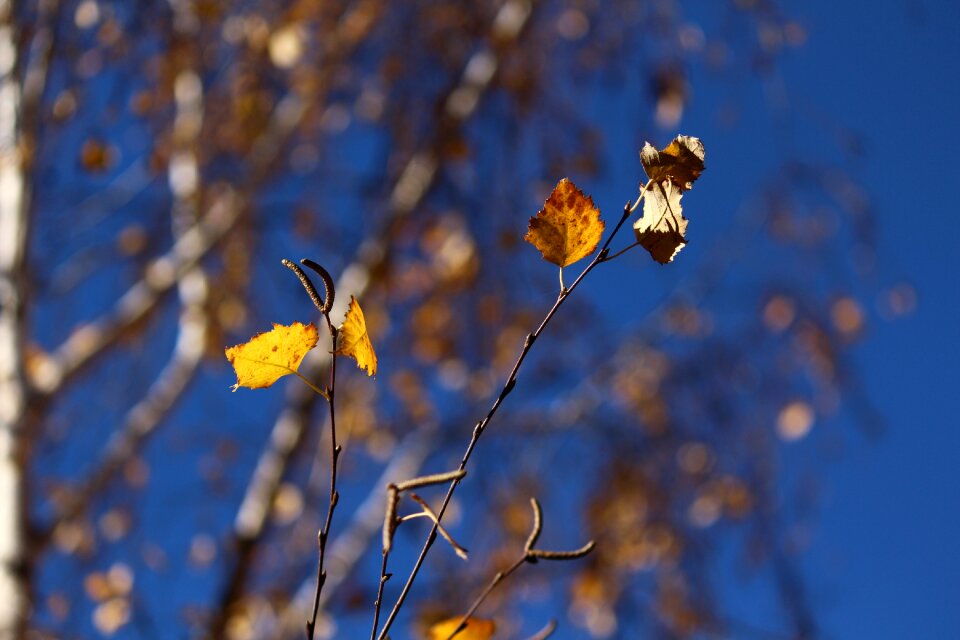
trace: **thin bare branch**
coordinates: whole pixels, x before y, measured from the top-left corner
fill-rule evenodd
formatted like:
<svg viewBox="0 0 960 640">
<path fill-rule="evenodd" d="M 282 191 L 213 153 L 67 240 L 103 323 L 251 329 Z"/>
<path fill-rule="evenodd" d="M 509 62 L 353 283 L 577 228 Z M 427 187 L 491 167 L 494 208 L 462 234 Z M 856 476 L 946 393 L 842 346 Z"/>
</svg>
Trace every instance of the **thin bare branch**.
<svg viewBox="0 0 960 640">
<path fill-rule="evenodd" d="M 540 505 L 536 498 L 531 498 L 530 500 L 533 513 L 533 523 L 531 532 L 524 546 L 524 551 L 529 552 L 537 541 L 540 535 L 542 528 L 542 510 Z"/>
<path fill-rule="evenodd" d="M 377 532 L 381 530 L 384 511 L 382 500 L 382 487 L 397 477 L 408 477 L 416 474 L 432 450 L 433 434 L 438 430 L 435 424 L 427 423 L 403 439 L 397 447 L 388 465 L 373 484 L 367 496 L 353 514 L 350 524 L 332 541 L 330 549 L 330 566 L 324 591 L 321 597 L 321 611 L 337 588 L 342 583 L 364 555 Z M 313 578 L 309 578 L 301 584 L 290 604 L 278 619 L 265 618 L 257 621 L 255 637 L 286 638 L 301 628 L 303 618 L 310 605 L 314 590 Z"/>
<path fill-rule="evenodd" d="M 330 381 L 326 391 L 326 398 L 329 410 L 330 448 L 330 476 L 329 497 L 327 514 L 322 528 L 318 534 L 319 555 L 314 602 L 311 616 L 306 623 L 306 635 L 309 640 L 313 640 L 320 603 L 320 599 L 326 579 L 326 573 L 324 567 L 327 542 L 329 536 L 335 509 L 339 501 L 339 494 L 337 490 L 337 472 L 338 460 L 342 450 L 337 441 L 335 402 L 337 359 L 336 355 L 338 331 L 330 321 L 328 300 L 321 307 L 328 310 L 323 313 L 328 327 L 331 344 L 330 350 L 331 356 Z"/>
<path fill-rule="evenodd" d="M 477 597 L 467 611 L 463 614 L 458 625 L 448 637 L 447 640 L 451 640 L 467 627 L 468 621 L 486 599 L 499 584 L 505 580 L 524 564 L 529 561 L 526 553 L 523 553 L 509 568 L 502 572 L 498 572 L 487 586 Z"/>
<path fill-rule="evenodd" d="M 557 620 L 551 619 L 546 626 L 532 636 L 529 637 L 528 640 L 545 640 L 551 636 L 557 628 Z"/>
<path fill-rule="evenodd" d="M 410 492 L 410 497 L 421 506 L 425 515 L 432 520 L 441 536 L 449 543 L 459 557 L 464 560 L 468 560 L 468 554 L 467 550 L 457 543 L 441 524 L 436 514 L 433 510 L 427 503 L 414 493 Z"/>
</svg>

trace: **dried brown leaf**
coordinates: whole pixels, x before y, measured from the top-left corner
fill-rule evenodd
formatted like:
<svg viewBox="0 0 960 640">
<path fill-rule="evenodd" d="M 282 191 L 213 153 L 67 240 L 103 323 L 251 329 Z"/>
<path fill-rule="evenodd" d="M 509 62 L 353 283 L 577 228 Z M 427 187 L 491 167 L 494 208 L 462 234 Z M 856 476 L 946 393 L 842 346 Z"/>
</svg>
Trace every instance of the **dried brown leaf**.
<svg viewBox="0 0 960 640">
<path fill-rule="evenodd" d="M 602 236 L 604 224 L 591 198 L 587 196 L 569 180 L 564 178 L 557 185 L 536 216 L 530 218 L 528 231 L 524 239 L 535 246 L 541 252 L 543 259 L 562 267 L 569 265 L 592 253 L 596 248 Z"/>
<path fill-rule="evenodd" d="M 705 149 L 699 138 L 688 136 L 679 135 L 666 147 L 659 151 L 647 142 L 640 153 L 641 161 L 644 169 L 650 179 L 655 182 L 672 181 L 682 191 L 691 189 L 692 185 L 704 170 Z"/>
<path fill-rule="evenodd" d="M 670 263 L 687 241 L 685 236 L 688 220 L 683 217 L 680 202 L 683 193 L 670 179 L 651 183 L 644 197 L 643 214 L 634 225 L 636 237 L 641 246 L 648 250 L 655 261 L 664 264 Z"/>
</svg>

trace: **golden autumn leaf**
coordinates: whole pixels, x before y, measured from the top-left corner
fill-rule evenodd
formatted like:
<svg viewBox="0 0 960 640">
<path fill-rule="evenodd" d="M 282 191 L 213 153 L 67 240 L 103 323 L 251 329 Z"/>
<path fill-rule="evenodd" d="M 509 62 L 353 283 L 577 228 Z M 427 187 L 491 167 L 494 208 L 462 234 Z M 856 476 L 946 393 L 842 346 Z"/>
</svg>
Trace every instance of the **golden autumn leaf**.
<svg viewBox="0 0 960 640">
<path fill-rule="evenodd" d="M 344 355 L 352 358 L 356 361 L 359 368 L 365 370 L 368 376 L 376 375 L 377 368 L 377 358 L 368 334 L 364 315 L 359 304 L 352 295 L 343 325 L 339 328 L 341 339 L 340 346 L 335 353 L 339 355 Z"/>
<path fill-rule="evenodd" d="M 670 180 L 651 183 L 644 196 L 642 217 L 637 220 L 634 227 L 636 237 L 641 246 L 648 250 L 655 261 L 664 264 L 670 263 L 687 241 L 685 237 L 688 221 L 683 217 L 680 202 L 682 195 L 680 188 Z"/>
<path fill-rule="evenodd" d="M 572 182 L 564 177 L 557 185 L 536 216 L 530 218 L 528 231 L 524 238 L 541 252 L 543 259 L 562 267 L 569 265 L 592 253 L 596 249 L 604 230 L 604 224 L 600 217 L 600 213 L 589 196 L 586 195 Z"/>
<path fill-rule="evenodd" d="M 315 325 L 296 322 L 289 326 L 274 324 L 272 330 L 258 334 L 243 344 L 228 348 L 225 352 L 237 375 L 237 383 L 232 387 L 235 392 L 240 386 L 253 389 L 269 387 L 280 378 L 296 372 L 306 354 L 315 347 L 318 341 L 318 333 Z"/>
<path fill-rule="evenodd" d="M 647 142 L 640 153 L 641 161 L 644 169 L 650 179 L 655 182 L 672 181 L 682 191 L 691 189 L 694 181 L 700 176 L 704 169 L 705 149 L 699 138 L 688 136 L 679 135 L 666 147 L 659 151 Z"/>
<path fill-rule="evenodd" d="M 476 618 L 468 618 L 466 627 L 455 636 L 455 640 L 488 640 L 493 637 L 496 627 L 494 621 Z M 441 621 L 432 625 L 429 630 L 428 640 L 446 640 L 458 628 L 461 618 L 458 616 Z"/>
</svg>

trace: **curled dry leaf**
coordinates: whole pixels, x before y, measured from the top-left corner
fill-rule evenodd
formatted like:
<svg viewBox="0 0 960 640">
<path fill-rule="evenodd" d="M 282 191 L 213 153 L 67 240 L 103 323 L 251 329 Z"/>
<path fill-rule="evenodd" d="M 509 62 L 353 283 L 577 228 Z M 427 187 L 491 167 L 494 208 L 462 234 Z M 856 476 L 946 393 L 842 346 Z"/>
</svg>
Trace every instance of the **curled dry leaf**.
<svg viewBox="0 0 960 640">
<path fill-rule="evenodd" d="M 339 355 L 344 355 L 352 358 L 356 361 L 359 368 L 365 370 L 368 376 L 376 375 L 377 368 L 377 358 L 368 334 L 363 312 L 359 304 L 352 295 L 351 300 L 343 323 L 339 329 L 341 339 L 340 346 L 335 353 Z"/>
<path fill-rule="evenodd" d="M 533 245 L 541 252 L 543 259 L 562 267 L 569 265 L 592 253 L 596 248 L 602 236 L 604 224 L 591 198 L 587 196 L 568 179 L 564 178 L 557 185 L 536 216 L 530 218 L 528 231 L 524 239 Z"/>
<path fill-rule="evenodd" d="M 224 352 L 237 374 L 237 383 L 232 387 L 235 392 L 240 386 L 253 389 L 269 387 L 281 377 L 296 373 L 304 357 L 318 343 L 318 333 L 315 325 L 296 322 L 289 326 L 274 324 L 272 330 L 256 335 L 246 343 L 228 348 Z"/>
<path fill-rule="evenodd" d="M 686 242 L 687 219 L 683 216 L 680 202 L 684 191 L 691 189 L 694 183 L 704 170 L 705 149 L 699 138 L 679 135 L 663 150 L 658 150 L 649 143 L 645 144 L 640 153 L 642 165 L 650 180 L 645 187 L 643 214 L 633 226 L 638 242 L 649 251 L 654 260 L 662 264 L 670 263 Z"/>
<path fill-rule="evenodd" d="M 651 183 L 644 198 L 643 214 L 633 226 L 637 240 L 650 253 L 654 260 L 662 264 L 670 263 L 687 241 L 685 237 L 688 221 L 682 214 L 680 202 L 682 192 L 669 179 L 664 181 Z"/>
<path fill-rule="evenodd" d="M 649 178 L 655 182 L 671 181 L 677 185 L 681 191 L 691 189 L 694 181 L 700 176 L 704 169 L 705 149 L 699 138 L 688 136 L 679 135 L 666 147 L 659 151 L 648 142 L 643 148 L 640 153 L 642 165 Z"/>
<path fill-rule="evenodd" d="M 472 618 L 467 619 L 466 627 L 455 636 L 455 640 L 488 640 L 493 637 L 496 629 L 495 623 L 491 620 Z M 428 640 L 446 640 L 456 631 L 462 618 L 458 616 L 441 621 L 431 626 L 429 630 Z"/>
</svg>

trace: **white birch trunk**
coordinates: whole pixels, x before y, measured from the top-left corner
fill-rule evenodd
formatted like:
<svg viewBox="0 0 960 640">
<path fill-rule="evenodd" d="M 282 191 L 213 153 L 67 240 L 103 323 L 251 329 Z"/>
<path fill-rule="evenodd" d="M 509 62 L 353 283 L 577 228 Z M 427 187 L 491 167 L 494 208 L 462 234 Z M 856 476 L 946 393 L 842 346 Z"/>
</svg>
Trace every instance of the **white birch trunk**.
<svg viewBox="0 0 960 640">
<path fill-rule="evenodd" d="M 24 519 L 24 479 L 19 444 L 25 412 L 25 382 L 23 372 L 23 268 L 27 235 L 26 192 L 19 124 L 21 103 L 20 89 L 15 74 L 17 58 L 16 37 L 10 0 L 0 0 L 0 640 L 12 640 L 23 633 L 29 600 L 24 572 L 26 545 Z"/>
</svg>

